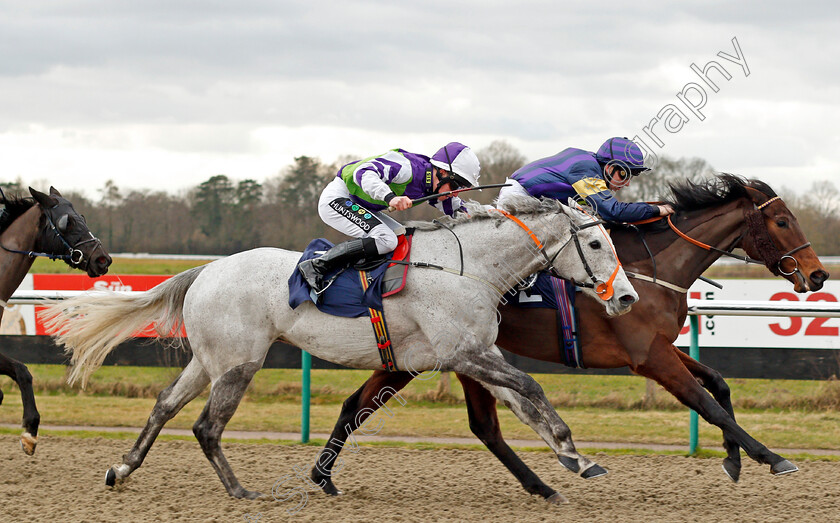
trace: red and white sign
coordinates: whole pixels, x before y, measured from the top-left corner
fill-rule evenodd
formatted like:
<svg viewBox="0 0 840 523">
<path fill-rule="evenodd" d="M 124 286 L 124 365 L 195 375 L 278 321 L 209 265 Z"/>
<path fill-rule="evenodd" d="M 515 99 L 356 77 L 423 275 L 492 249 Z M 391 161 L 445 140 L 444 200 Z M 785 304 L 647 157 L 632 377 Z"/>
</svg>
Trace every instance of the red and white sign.
<svg viewBox="0 0 840 523">
<path fill-rule="evenodd" d="M 712 347 L 801 348 L 840 349 L 840 318 L 769 317 L 700 316 L 699 346 Z M 763 280 L 719 280 L 724 286 L 723 291 L 700 281 L 696 282 L 689 291 L 689 298 L 715 300 L 796 301 L 840 301 L 840 281 L 829 280 L 820 292 L 800 294 L 794 292 L 791 283 L 781 279 Z M 51 290 L 89 290 L 142 291 L 147 290 L 171 277 L 167 275 L 108 275 L 94 279 L 82 274 L 36 274 L 28 275 L 22 284 L 20 289 Z M 32 306 L 20 306 L 30 334 L 45 334 L 43 325 L 31 311 Z M 679 347 L 688 347 L 690 343 L 688 320 L 676 342 Z M 153 335 L 152 330 L 146 330 L 142 335 Z"/>
<path fill-rule="evenodd" d="M 840 349 L 840 318 L 709 316 L 700 316 L 699 346 L 704 347 L 807 348 L 830 349 Z M 722 291 L 698 280 L 690 289 L 688 296 L 694 299 L 725 300 L 837 302 L 840 297 L 840 282 L 829 280 L 821 291 L 802 294 L 794 292 L 792 284 L 785 279 L 768 280 L 717 280 L 725 287 Z M 688 319 L 676 342 L 679 347 L 688 347 L 690 343 Z"/>
<path fill-rule="evenodd" d="M 106 275 L 95 279 L 83 274 L 32 274 L 32 280 L 33 290 L 54 290 L 61 291 L 65 290 L 142 291 L 148 290 L 171 277 L 171 275 Z M 46 334 L 43 324 L 38 313 L 41 307 L 35 307 L 35 334 L 41 335 Z M 142 332 L 135 335 L 144 337 L 155 336 L 154 330 L 150 326 Z"/>
</svg>

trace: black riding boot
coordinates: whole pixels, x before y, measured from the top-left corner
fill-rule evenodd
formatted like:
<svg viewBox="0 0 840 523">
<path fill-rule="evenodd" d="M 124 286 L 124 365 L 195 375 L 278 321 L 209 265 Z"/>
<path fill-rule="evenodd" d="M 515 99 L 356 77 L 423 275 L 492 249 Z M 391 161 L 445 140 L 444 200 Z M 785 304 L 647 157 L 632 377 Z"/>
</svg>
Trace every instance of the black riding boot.
<svg viewBox="0 0 840 523">
<path fill-rule="evenodd" d="M 313 258 L 300 263 L 298 269 L 311 288 L 317 293 L 323 292 L 324 278 L 326 274 L 338 268 L 346 267 L 362 259 L 377 256 L 378 252 L 374 238 L 362 238 L 349 240 L 336 245 L 330 249 L 318 258 Z"/>
</svg>

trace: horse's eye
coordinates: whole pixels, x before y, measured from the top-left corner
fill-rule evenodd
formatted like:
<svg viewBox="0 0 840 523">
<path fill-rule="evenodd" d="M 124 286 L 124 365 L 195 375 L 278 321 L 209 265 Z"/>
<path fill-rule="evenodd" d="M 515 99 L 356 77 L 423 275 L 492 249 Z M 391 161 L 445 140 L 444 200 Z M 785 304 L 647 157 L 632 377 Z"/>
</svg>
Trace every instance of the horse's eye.
<svg viewBox="0 0 840 523">
<path fill-rule="evenodd" d="M 600 249 L 601 247 L 601 242 L 598 240 L 594 240 L 589 243 L 590 248 L 591 248 L 594 250 Z"/>
<path fill-rule="evenodd" d="M 57 229 L 61 232 L 63 233 L 67 231 L 68 226 L 69 222 L 69 216 L 66 214 L 61 216 L 58 220 L 56 224 Z"/>
<path fill-rule="evenodd" d="M 783 228 L 787 227 L 787 221 L 783 219 L 780 219 L 776 221 L 776 225 L 781 228 Z"/>
</svg>

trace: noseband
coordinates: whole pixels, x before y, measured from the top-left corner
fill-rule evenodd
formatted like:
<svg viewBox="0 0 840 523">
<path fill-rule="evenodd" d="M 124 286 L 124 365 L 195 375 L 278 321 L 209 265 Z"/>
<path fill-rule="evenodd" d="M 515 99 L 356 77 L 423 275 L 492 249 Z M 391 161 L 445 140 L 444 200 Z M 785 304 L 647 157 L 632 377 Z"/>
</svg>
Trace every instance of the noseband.
<svg viewBox="0 0 840 523">
<path fill-rule="evenodd" d="M 46 221 L 44 232 L 46 236 L 47 229 L 51 230 L 56 236 L 67 250 L 67 254 L 60 254 L 10 249 L 1 244 L 0 247 L 9 252 L 27 255 L 31 257 L 46 257 L 52 260 L 62 260 L 68 262 L 70 265 L 86 269 L 91 259 L 88 259 L 83 267 L 81 264 L 85 260 L 84 253 L 79 247 L 91 242 L 95 242 L 94 251 L 97 247 L 101 247 L 101 241 L 97 238 L 89 231 L 90 238 L 78 241 L 72 247 L 55 225 L 50 212 L 57 207 L 57 205 L 51 208 L 42 208 Z"/>
</svg>

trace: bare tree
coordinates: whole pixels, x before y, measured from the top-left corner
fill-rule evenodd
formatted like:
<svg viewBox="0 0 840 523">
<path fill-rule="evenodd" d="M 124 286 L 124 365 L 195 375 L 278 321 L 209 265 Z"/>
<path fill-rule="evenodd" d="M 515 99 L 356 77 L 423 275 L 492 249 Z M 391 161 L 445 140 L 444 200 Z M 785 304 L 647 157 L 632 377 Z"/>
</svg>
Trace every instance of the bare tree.
<svg viewBox="0 0 840 523">
<path fill-rule="evenodd" d="M 803 199 L 808 204 L 819 214 L 827 217 L 840 215 L 840 192 L 832 181 L 827 180 L 819 181 L 813 183 L 810 190 L 806 194 Z"/>
<path fill-rule="evenodd" d="M 113 246 L 114 242 L 113 225 L 115 209 L 120 206 L 122 200 L 122 196 L 114 181 L 109 179 L 106 182 L 103 188 L 98 190 L 101 196 L 99 201 L 99 205 L 104 212 L 106 220 L 105 227 L 106 227 L 104 236 L 107 246 Z"/>
<path fill-rule="evenodd" d="M 527 163 L 527 159 L 514 146 L 503 140 L 496 140 L 476 153 L 479 158 L 481 166 L 480 184 L 484 185 L 504 183 L 505 179 Z M 498 196 L 498 189 L 479 192 L 471 192 L 464 196 L 468 199 L 474 199 L 486 204 L 490 203 Z"/>
<path fill-rule="evenodd" d="M 628 186 L 618 193 L 618 198 L 624 201 L 658 201 L 668 193 L 669 183 L 687 179 L 696 182 L 715 175 L 715 171 L 705 160 L 698 158 L 683 158 L 675 159 L 662 156 L 656 168 L 633 178 Z"/>
</svg>

